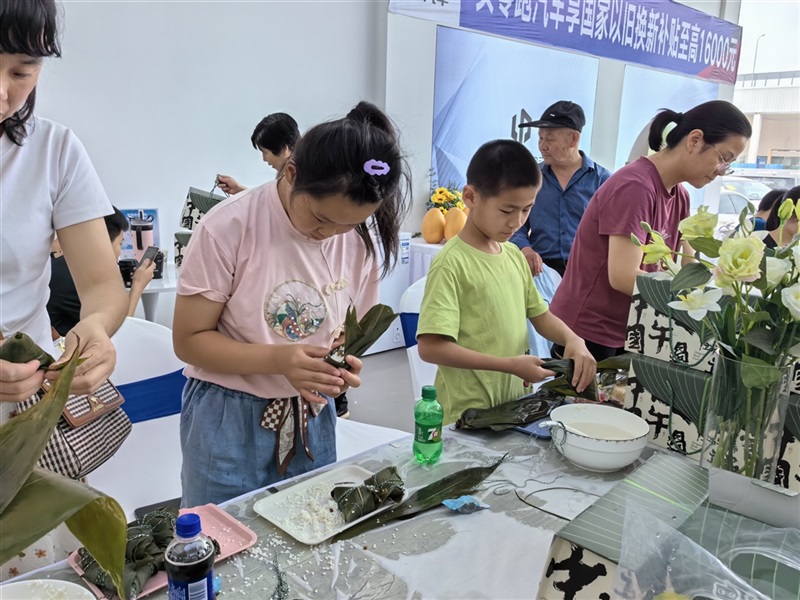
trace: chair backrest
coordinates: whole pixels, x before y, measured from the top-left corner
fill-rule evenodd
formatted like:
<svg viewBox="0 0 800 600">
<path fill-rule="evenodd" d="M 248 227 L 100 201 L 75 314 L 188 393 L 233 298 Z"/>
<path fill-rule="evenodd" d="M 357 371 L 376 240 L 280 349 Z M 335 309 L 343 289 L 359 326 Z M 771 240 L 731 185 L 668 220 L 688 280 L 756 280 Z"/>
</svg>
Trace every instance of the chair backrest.
<svg viewBox="0 0 800 600">
<path fill-rule="evenodd" d="M 411 285 L 402 295 L 399 306 L 401 323 L 403 331 L 405 346 L 409 348 L 416 345 L 416 333 L 418 322 L 419 314 L 425 289 L 426 277 L 422 277 Z"/>
<path fill-rule="evenodd" d="M 411 374 L 412 388 L 416 398 L 421 392 L 422 386 L 434 384 L 437 370 L 437 365 L 425 362 L 420 358 L 416 338 L 416 334 L 420 309 L 425 289 L 426 277 L 422 277 L 411 285 L 403 294 L 400 301 L 400 315 Z"/>
<path fill-rule="evenodd" d="M 186 365 L 174 354 L 172 339 L 172 331 L 168 328 L 156 323 L 133 317 L 128 317 L 120 328 L 112 338 L 117 354 L 117 363 L 111 379 L 117 386 L 153 378 L 183 369 Z"/>
</svg>

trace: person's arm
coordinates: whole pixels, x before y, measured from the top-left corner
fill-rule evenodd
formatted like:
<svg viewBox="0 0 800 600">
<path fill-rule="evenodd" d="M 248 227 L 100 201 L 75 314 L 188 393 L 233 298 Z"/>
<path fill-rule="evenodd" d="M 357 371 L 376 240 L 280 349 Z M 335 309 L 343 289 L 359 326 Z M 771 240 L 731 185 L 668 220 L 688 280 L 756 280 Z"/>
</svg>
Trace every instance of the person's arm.
<svg viewBox="0 0 800 600">
<path fill-rule="evenodd" d="M 580 392 L 584 390 L 596 376 L 596 361 L 586 347 L 584 340 L 579 337 L 559 318 L 548 310 L 539 316 L 531 318 L 531 322 L 538 333 L 547 339 L 565 347 L 564 358 L 574 360 L 575 366 L 572 384 Z"/>
<path fill-rule="evenodd" d="M 609 239 L 608 260 L 608 277 L 611 287 L 618 291 L 627 295 L 632 296 L 637 275 L 646 273 L 640 268 L 643 256 L 642 250 L 631 241 L 630 237 L 619 235 L 610 235 Z"/>
<path fill-rule="evenodd" d="M 65 361 L 77 347 L 86 361 L 77 367 L 71 390 L 75 394 L 90 393 L 112 374 L 116 361 L 116 353 L 110 338 L 117 330 L 125 318 L 127 309 L 127 298 L 118 267 L 103 219 L 97 218 L 57 230 L 58 238 L 81 300 L 81 320 L 66 336 L 64 359 Z M 56 379 L 58 371 L 47 371 L 47 379 Z"/>
<path fill-rule="evenodd" d="M 343 375 L 338 369 L 321 360 L 329 353 L 329 348 L 300 344 L 274 345 L 246 343 L 235 340 L 217 330 L 219 319 L 225 304 L 210 300 L 199 294 L 187 295 L 178 294 L 176 299 L 173 324 L 173 343 L 176 355 L 185 362 L 200 368 L 220 373 L 247 374 L 272 374 L 285 376 L 291 385 L 309 401 L 321 402 L 312 392 L 317 391 L 336 398 L 346 384 L 356 387 L 359 382 Z M 348 364 L 360 370 L 360 361 L 353 357 L 347 357 Z"/>
<path fill-rule="evenodd" d="M 217 180 L 217 187 L 224 192 L 233 195 L 245 190 L 247 188 L 236 181 L 236 180 L 229 176 L 222 175 L 218 175 Z"/>
<path fill-rule="evenodd" d="M 529 382 L 537 382 L 556 374 L 551 371 L 541 368 L 542 361 L 539 357 L 526 355 L 511 357 L 498 357 L 482 353 L 462 347 L 445 336 L 432 334 L 422 334 L 417 337 L 420 356 L 424 361 L 442 366 L 471 370 L 483 370 L 509 373 Z"/>
<path fill-rule="evenodd" d="M 531 272 L 535 276 L 541 273 L 543 268 L 543 261 L 538 253 L 532 249 L 529 238 L 530 226 L 527 220 L 520 229 L 519 228 L 510 239 L 521 251 L 527 262 Z"/>
<path fill-rule="evenodd" d="M 682 262 L 681 260 L 682 267 L 689 263 L 698 262 L 694 257 L 696 251 L 692 247 L 689 241 L 685 240 L 681 240 L 679 251 L 687 256 L 682 256 Z"/>
<path fill-rule="evenodd" d="M 128 294 L 128 309 L 127 316 L 134 316 L 140 299 L 144 291 L 153 278 L 156 265 L 154 261 L 147 259 L 148 260 L 134 271 L 130 290 Z"/>
</svg>

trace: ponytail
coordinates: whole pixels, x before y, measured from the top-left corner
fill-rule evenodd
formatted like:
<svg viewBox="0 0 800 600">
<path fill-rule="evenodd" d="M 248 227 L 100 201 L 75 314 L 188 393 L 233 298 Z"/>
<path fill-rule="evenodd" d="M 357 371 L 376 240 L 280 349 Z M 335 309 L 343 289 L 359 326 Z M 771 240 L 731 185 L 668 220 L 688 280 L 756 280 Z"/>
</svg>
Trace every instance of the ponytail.
<svg viewBox="0 0 800 600">
<path fill-rule="evenodd" d="M 656 116 L 651 124 L 648 137 L 648 145 L 654 151 L 658 151 L 665 147 L 670 149 L 675 148 L 692 130 L 702 130 L 704 141 L 709 144 L 714 144 L 722 141 L 730 135 L 739 135 L 749 139 L 752 134 L 752 127 L 744 114 L 731 103 L 721 100 L 714 100 L 699 105 L 684 113 L 663 109 Z M 675 127 L 664 136 L 664 130 L 671 123 L 675 123 Z"/>
<path fill-rule="evenodd" d="M 317 125 L 302 136 L 295 147 L 291 160 L 297 170 L 292 194 L 302 192 L 317 198 L 334 195 L 344 195 L 357 205 L 374 204 L 378 206 L 370 221 L 359 225 L 354 229 L 363 241 L 369 256 L 377 255 L 371 232 L 376 234 L 383 250 L 382 277 L 389 272 L 397 258 L 400 227 L 409 209 L 410 177 L 407 164 L 398 144 L 395 128 L 388 117 L 373 104 L 361 101 L 342 119 Z M 367 168 L 367 164 L 381 167 Z"/>
</svg>

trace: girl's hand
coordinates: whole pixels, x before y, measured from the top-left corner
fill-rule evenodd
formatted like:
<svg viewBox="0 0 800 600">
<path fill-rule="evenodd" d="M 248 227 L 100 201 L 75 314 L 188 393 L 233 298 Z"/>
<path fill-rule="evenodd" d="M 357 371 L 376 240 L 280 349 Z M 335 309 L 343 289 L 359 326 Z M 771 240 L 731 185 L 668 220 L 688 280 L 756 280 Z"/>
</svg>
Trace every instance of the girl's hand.
<svg viewBox="0 0 800 600">
<path fill-rule="evenodd" d="M 64 362 L 78 349 L 80 357 L 86 359 L 83 363 L 77 366 L 71 388 L 71 394 L 87 394 L 92 392 L 108 379 L 113 372 L 116 364 L 116 351 L 104 327 L 90 317 L 79 322 L 65 337 L 65 349 L 64 353 L 55 364 Z M 46 380 L 52 381 L 58 378 L 60 371 L 47 370 L 45 374 Z"/>
<path fill-rule="evenodd" d="M 533 383 L 541 381 L 549 377 L 554 377 L 556 374 L 552 371 L 544 369 L 540 366 L 543 362 L 538 356 L 522 355 L 510 359 L 511 365 L 510 373 L 522 379 L 526 382 Z"/>
<path fill-rule="evenodd" d="M 363 366 L 363 362 L 358 358 L 351 355 L 345 356 L 345 362 L 351 366 L 349 370 L 343 368 L 339 369 L 339 373 L 345 383 L 340 393 L 344 393 L 349 388 L 358 388 L 362 384 L 359 376 Z"/>
<path fill-rule="evenodd" d="M 302 344 L 298 344 L 290 346 L 282 347 L 278 353 L 278 371 L 286 377 L 291 385 L 308 401 L 322 403 L 327 401 L 314 392 L 334 397 L 339 396 L 342 388 L 345 384 L 345 380 L 341 377 L 338 369 L 322 360 L 330 351 L 326 348 Z"/>
<path fill-rule="evenodd" d="M 23 364 L 0 360 L 0 402 L 20 402 L 28 399 L 41 388 L 44 378 L 44 372 L 39 370 L 40 364 L 37 359 Z"/>
<path fill-rule="evenodd" d="M 573 359 L 575 364 L 573 381 L 571 382 L 578 392 L 582 392 L 595 379 L 596 373 L 596 361 L 586 347 L 585 342 L 580 338 L 574 337 L 565 345 L 564 356 L 565 359 Z"/>
</svg>

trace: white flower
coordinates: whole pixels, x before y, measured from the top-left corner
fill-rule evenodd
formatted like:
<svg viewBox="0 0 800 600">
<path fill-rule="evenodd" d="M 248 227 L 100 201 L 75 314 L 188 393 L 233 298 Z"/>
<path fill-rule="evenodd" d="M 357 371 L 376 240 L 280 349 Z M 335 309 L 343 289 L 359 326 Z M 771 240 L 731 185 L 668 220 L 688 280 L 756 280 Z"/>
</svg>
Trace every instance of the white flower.
<svg viewBox="0 0 800 600">
<path fill-rule="evenodd" d="M 800 283 L 797 283 L 781 290 L 781 299 L 783 304 L 789 311 L 794 320 L 800 321 Z"/>
<path fill-rule="evenodd" d="M 800 245 L 795 245 L 792 249 L 792 254 L 795 267 L 799 270 L 800 270 Z"/>
<path fill-rule="evenodd" d="M 686 295 L 678 295 L 679 300 L 668 303 L 671 308 L 688 312 L 690 317 L 698 321 L 703 319 L 708 312 L 717 312 L 722 309 L 718 303 L 723 293 L 721 289 L 711 289 L 707 291 L 700 289 L 696 289 Z"/>
<path fill-rule="evenodd" d="M 778 286 L 781 282 L 792 270 L 792 265 L 791 261 L 784 259 L 780 259 L 772 257 L 766 257 L 766 276 L 768 287 L 767 289 L 772 289 Z"/>
</svg>

